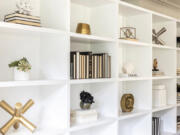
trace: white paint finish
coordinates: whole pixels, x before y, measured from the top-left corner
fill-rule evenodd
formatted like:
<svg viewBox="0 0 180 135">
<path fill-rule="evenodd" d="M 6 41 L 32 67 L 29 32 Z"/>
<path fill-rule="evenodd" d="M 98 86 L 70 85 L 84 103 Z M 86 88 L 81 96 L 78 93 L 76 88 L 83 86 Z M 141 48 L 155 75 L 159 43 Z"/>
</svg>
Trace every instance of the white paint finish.
<svg viewBox="0 0 180 135">
<path fill-rule="evenodd" d="M 170 51 L 162 49 L 160 50 L 154 49 L 153 52 L 153 59 L 156 58 L 157 58 L 158 62 L 158 67 L 160 71 L 164 72 L 166 76 L 175 76 L 176 74 L 176 51 L 174 50 L 168 50 Z M 168 65 L 167 63 L 168 61 Z"/>
<path fill-rule="evenodd" d="M 135 101 L 134 106 L 135 110 L 151 110 L 152 106 L 152 82 L 150 81 L 133 81 L 131 82 L 127 82 L 123 83 L 122 89 L 119 89 L 123 92 L 121 93 L 124 94 L 132 93 L 135 99 Z"/>
<path fill-rule="evenodd" d="M 176 24 L 175 19 L 167 16 L 129 4 L 119 1 L 114 2 L 107 0 L 83 0 L 55 0 L 51 1 L 47 0 L 42 0 L 38 10 L 42 17 L 42 25 L 47 28 L 39 28 L 0 22 L 0 47 L 1 71 L 2 73 L 0 79 L 6 82 L 0 82 L 0 99 L 5 99 L 12 105 L 18 100 L 24 102 L 30 98 L 34 99 L 36 103 L 34 107 L 25 115 L 39 125 L 36 134 L 44 134 L 44 129 L 49 129 L 49 131 L 54 131 L 53 135 L 59 134 L 74 135 L 107 135 L 111 134 L 116 135 L 151 135 L 151 112 L 156 113 L 163 112 L 159 114 L 165 122 L 165 132 L 175 132 L 176 118 L 175 108 L 176 108 L 176 67 L 176 46 L 175 41 L 176 31 Z M 83 51 L 106 52 L 112 56 L 112 79 L 69 80 L 69 51 Z M 82 90 L 86 90 L 92 93 L 96 102 L 93 107 L 97 109 L 101 117 L 97 122 L 85 125 L 76 125 L 73 127 L 70 126 L 70 109 L 79 109 L 79 94 Z M 26 82 L 12 82 L 11 73 L 6 64 L 15 59 L 26 55 L 29 59 L 33 66 L 32 74 L 32 79 L 37 79 Z M 169 105 L 162 108 L 152 108 L 152 79 L 154 83 L 166 83 L 168 90 L 168 102 L 175 105 Z M 168 45 L 167 47 L 155 47 L 152 43 L 151 31 L 153 27 L 161 27 L 165 25 L 168 29 L 168 33 L 161 38 L 166 38 Z M 120 108 L 120 102 L 121 96 L 126 92 L 130 92 L 134 94 L 135 98 L 135 109 L 132 113 L 124 114 L 119 114 Z M 137 28 L 137 35 L 139 42 L 119 40 L 119 28 L 123 26 L 133 26 Z M 120 72 L 121 74 L 122 64 L 128 61 L 132 61 L 136 67 L 136 72 L 141 76 L 133 78 L 118 78 Z M 76 29 L 77 23 L 82 21 L 91 24 L 92 35 L 82 35 L 74 33 Z M 166 71 L 167 75 L 162 77 L 152 77 L 152 58 L 158 57 L 159 61 L 159 68 Z M 8 0 L 1 5 L 3 12 L 0 13 L 1 19 L 4 12 L 10 12 L 5 9 L 10 0 Z M 3 112 L 0 116 L 2 119 L 1 123 L 6 121 L 9 116 Z M 179 55 L 177 55 L 177 65 L 179 65 Z M 9 7 L 11 7 L 13 3 L 9 3 Z M 22 134 L 27 133 L 23 129 Z M 14 135 L 17 133 L 11 133 Z"/>
<path fill-rule="evenodd" d="M 162 121 L 162 127 L 161 131 L 169 133 L 176 133 L 177 126 L 176 121 L 176 117 L 173 116 L 176 116 L 176 108 L 171 108 L 173 109 L 169 109 L 167 110 L 154 113 L 153 112 L 153 116 L 160 117 Z"/>
<path fill-rule="evenodd" d="M 83 6 L 79 4 L 75 3 L 71 3 L 71 32 L 75 32 L 78 23 L 86 23 L 90 24 L 91 30 L 92 35 L 106 37 L 114 37 L 114 35 L 116 31 L 116 22 L 117 24 L 116 18 L 114 13 L 117 12 L 118 12 L 116 7 L 118 6 L 114 4 L 110 4 L 97 7 L 92 8 Z"/>
<path fill-rule="evenodd" d="M 129 120 L 124 120 L 119 122 L 119 134 L 121 135 L 125 135 L 129 134 L 134 135 L 151 135 L 151 122 L 150 122 L 152 118 L 151 115 L 146 115 L 144 116 L 140 116 L 136 118 L 133 118 Z M 137 122 L 138 120 L 138 124 Z"/>
<path fill-rule="evenodd" d="M 119 73 L 122 73 L 122 68 L 124 64 L 128 63 L 132 63 L 135 67 L 135 73 L 137 73 L 139 77 L 151 77 L 151 65 L 152 55 L 151 50 L 153 49 L 149 48 L 141 47 L 125 46 L 119 46 Z"/>
</svg>

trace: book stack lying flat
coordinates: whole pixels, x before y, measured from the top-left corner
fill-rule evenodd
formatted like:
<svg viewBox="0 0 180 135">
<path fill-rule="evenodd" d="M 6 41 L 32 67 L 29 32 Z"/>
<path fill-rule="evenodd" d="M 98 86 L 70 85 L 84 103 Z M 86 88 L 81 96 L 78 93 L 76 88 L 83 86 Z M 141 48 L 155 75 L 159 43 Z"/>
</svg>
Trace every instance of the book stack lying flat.
<svg viewBox="0 0 180 135">
<path fill-rule="evenodd" d="M 177 103 L 180 103 L 180 84 L 178 82 L 177 87 Z"/>
<path fill-rule="evenodd" d="M 99 120 L 98 119 L 98 114 L 96 110 L 95 109 L 91 109 L 89 110 L 75 110 L 71 111 L 71 123 L 75 124 L 78 123 L 76 124 L 80 123 L 79 124 L 91 122 Z"/>
<path fill-rule="evenodd" d="M 153 117 L 152 120 L 152 135 L 160 135 L 161 123 L 161 121 L 159 117 Z"/>
<path fill-rule="evenodd" d="M 180 68 L 177 68 L 177 76 L 180 76 Z"/>
<path fill-rule="evenodd" d="M 111 78 L 111 56 L 110 56 L 106 53 L 102 53 L 94 54 L 91 52 L 71 52 L 70 57 L 71 60 L 69 61 L 71 62 L 70 65 L 71 65 L 70 67 L 71 79 L 81 79 L 98 78 Z"/>
<path fill-rule="evenodd" d="M 177 128 L 180 128 L 180 116 L 177 116 Z"/>
<path fill-rule="evenodd" d="M 40 17 L 39 17 L 28 15 L 21 14 L 17 13 L 12 13 L 14 14 L 9 14 L 5 16 L 4 21 L 7 22 L 11 23 L 20 24 L 34 26 L 40 27 L 41 26 L 40 23 L 41 25 L 40 21 Z"/>
</svg>

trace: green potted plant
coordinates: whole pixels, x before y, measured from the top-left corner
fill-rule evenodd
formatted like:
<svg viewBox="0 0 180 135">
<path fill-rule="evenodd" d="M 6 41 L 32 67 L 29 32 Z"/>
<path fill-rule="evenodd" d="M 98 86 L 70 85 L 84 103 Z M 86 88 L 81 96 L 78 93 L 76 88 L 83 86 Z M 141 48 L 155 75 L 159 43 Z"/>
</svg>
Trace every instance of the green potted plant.
<svg viewBox="0 0 180 135">
<path fill-rule="evenodd" d="M 29 80 L 29 73 L 30 73 L 29 71 L 31 70 L 31 66 L 28 60 L 24 57 L 22 59 L 15 61 L 13 61 L 13 62 L 9 64 L 9 68 L 14 68 L 14 80 L 17 80 L 15 81 L 20 80 Z"/>
</svg>

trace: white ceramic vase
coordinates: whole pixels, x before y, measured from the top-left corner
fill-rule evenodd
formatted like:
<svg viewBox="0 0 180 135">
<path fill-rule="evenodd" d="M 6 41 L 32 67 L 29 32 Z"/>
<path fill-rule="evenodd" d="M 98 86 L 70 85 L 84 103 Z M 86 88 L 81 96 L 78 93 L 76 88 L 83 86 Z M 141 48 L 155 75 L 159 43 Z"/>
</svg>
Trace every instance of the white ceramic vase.
<svg viewBox="0 0 180 135">
<path fill-rule="evenodd" d="M 30 74 L 29 72 L 25 72 L 21 71 L 16 68 L 14 68 L 14 80 L 17 81 L 25 81 L 29 80 L 29 75 L 30 77 L 29 73 Z"/>
</svg>

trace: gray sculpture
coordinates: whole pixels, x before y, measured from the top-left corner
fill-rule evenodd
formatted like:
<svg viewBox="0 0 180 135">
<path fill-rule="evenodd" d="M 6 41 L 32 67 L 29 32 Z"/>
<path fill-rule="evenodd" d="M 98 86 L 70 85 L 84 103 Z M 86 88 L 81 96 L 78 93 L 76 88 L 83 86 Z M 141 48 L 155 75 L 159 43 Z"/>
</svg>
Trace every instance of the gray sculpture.
<svg viewBox="0 0 180 135">
<path fill-rule="evenodd" d="M 168 30 L 164 27 L 160 30 L 158 30 L 160 31 L 156 33 L 156 31 L 154 28 L 152 31 L 153 35 L 152 33 L 153 42 L 156 44 L 163 45 L 165 45 L 165 42 L 159 38 L 162 34 L 166 32 Z"/>
</svg>

